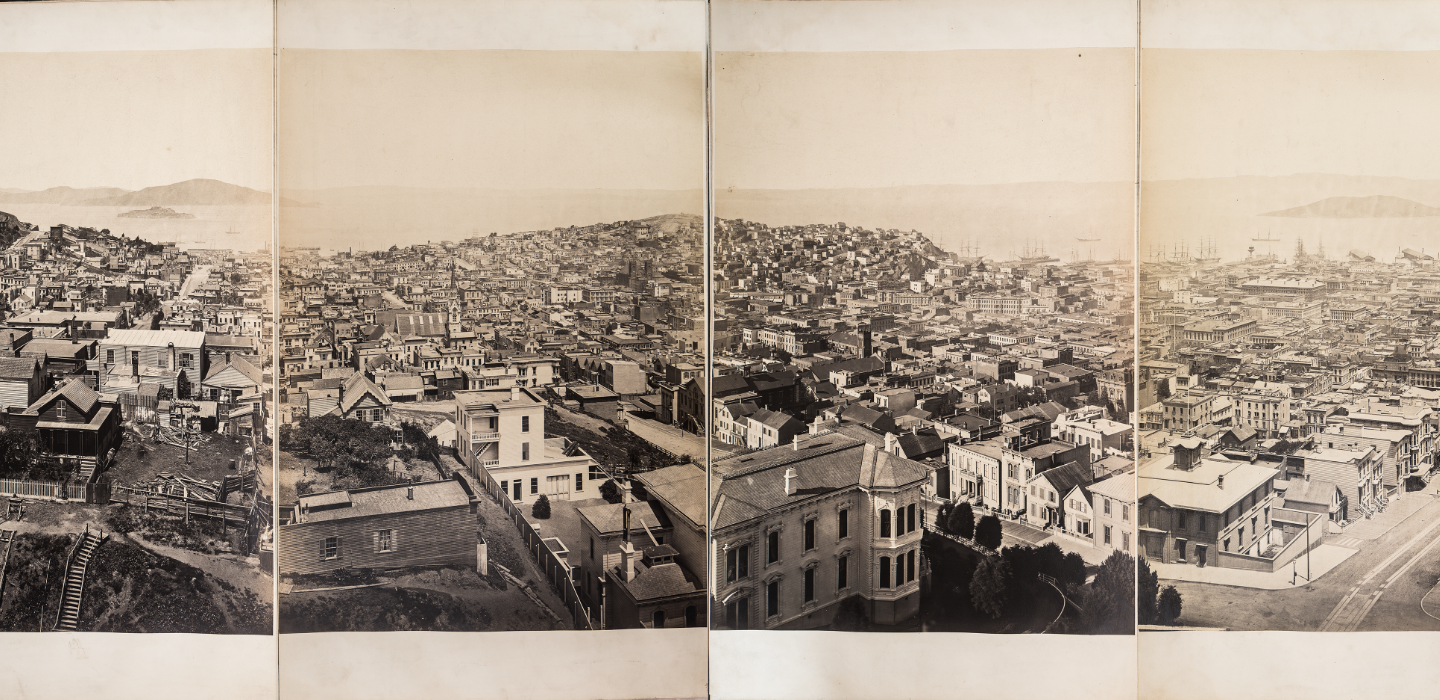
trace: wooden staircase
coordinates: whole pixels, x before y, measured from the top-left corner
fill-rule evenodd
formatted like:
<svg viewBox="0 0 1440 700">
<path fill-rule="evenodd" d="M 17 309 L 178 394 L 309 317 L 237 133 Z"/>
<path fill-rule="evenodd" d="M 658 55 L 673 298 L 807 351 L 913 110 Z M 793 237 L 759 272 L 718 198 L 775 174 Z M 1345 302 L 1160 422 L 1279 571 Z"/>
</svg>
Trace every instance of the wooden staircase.
<svg viewBox="0 0 1440 700">
<path fill-rule="evenodd" d="M 56 623 L 53 629 L 74 631 L 79 620 L 84 584 L 89 562 L 93 557 L 96 550 L 103 540 L 103 536 L 90 531 L 87 524 L 86 531 L 82 534 L 68 564 Z"/>
</svg>

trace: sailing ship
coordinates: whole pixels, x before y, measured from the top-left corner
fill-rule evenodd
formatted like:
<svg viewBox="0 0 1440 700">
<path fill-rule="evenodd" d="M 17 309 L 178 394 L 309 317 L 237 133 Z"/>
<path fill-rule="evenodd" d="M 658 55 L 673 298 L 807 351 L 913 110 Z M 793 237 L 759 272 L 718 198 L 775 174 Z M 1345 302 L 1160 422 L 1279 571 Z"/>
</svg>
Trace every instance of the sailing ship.
<svg viewBox="0 0 1440 700">
<path fill-rule="evenodd" d="M 1049 255 L 1042 245 L 1035 244 L 1027 241 L 1020 255 L 1020 262 L 1023 264 L 1034 264 L 1054 262 L 1059 262 L 1059 260 Z"/>
</svg>

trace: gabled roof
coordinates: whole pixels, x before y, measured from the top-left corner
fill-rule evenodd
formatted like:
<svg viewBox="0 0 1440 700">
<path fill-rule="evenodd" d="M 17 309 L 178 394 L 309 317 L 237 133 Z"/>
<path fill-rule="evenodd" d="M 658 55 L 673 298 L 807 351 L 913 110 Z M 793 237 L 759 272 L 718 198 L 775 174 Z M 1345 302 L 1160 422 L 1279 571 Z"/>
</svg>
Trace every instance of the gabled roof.
<svg viewBox="0 0 1440 700">
<path fill-rule="evenodd" d="M 16 358 L 0 357 L 0 379 L 21 380 L 27 381 L 32 378 L 39 364 L 38 360 L 32 357 L 20 357 Z"/>
<path fill-rule="evenodd" d="M 100 394 L 91 389 L 83 380 L 73 379 L 43 396 L 34 403 L 27 409 L 26 413 L 35 414 L 41 413 L 57 399 L 62 397 L 81 412 L 88 415 L 100 400 Z"/>
<path fill-rule="evenodd" d="M 1078 485 L 1088 485 L 1092 479 L 1092 473 L 1089 467 L 1076 462 L 1071 462 L 1039 473 L 1032 479 L 1037 480 L 1042 479 L 1049 483 L 1057 493 L 1062 496 Z"/>
<path fill-rule="evenodd" d="M 367 394 L 373 395 L 381 405 L 388 406 L 393 404 L 386 394 L 363 374 L 357 373 L 348 378 L 342 386 L 342 396 L 339 408 L 342 413 L 347 412 L 352 408 Z"/>
<path fill-rule="evenodd" d="M 209 374 L 204 381 L 208 382 L 216 378 L 225 371 L 233 369 L 258 386 L 263 383 L 263 373 L 241 357 L 232 357 L 231 362 L 221 364 L 212 368 Z"/>
</svg>

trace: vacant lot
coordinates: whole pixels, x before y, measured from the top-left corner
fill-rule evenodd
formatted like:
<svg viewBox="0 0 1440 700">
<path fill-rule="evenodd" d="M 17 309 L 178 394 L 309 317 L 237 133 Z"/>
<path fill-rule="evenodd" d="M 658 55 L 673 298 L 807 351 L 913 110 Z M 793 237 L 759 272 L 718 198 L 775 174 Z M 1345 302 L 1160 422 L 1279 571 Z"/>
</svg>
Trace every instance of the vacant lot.
<svg viewBox="0 0 1440 700">
<path fill-rule="evenodd" d="M 150 551 L 121 536 L 113 536 L 101 545 L 90 565 L 81 605 L 80 631 L 268 634 L 271 630 L 272 609 L 267 597 L 208 574 L 202 569 Z M 55 623 L 66 558 L 75 539 L 71 536 L 34 533 L 17 534 L 0 606 L 0 631 L 37 631 L 42 624 L 48 631 Z"/>
<path fill-rule="evenodd" d="M 249 440 L 208 433 L 205 444 L 193 446 L 189 455 L 190 463 L 186 464 L 186 451 L 182 448 L 163 443 L 148 441 L 139 442 L 126 440 L 106 474 L 117 485 L 127 485 L 152 479 L 161 472 L 179 474 L 206 481 L 217 481 L 226 476 L 240 475 L 238 469 L 230 469 L 230 461 L 234 460 L 237 465 L 249 444 Z M 256 451 L 262 453 L 261 470 L 268 470 L 270 448 L 262 444 Z M 267 476 L 262 481 L 262 487 L 270 484 Z"/>
<path fill-rule="evenodd" d="M 392 578 L 386 576 L 382 585 L 334 591 L 296 592 L 281 596 L 281 633 L 343 631 L 499 631 L 569 629 L 569 624 L 558 624 L 515 586 L 500 587 L 470 569 L 444 568 L 402 573 Z"/>
</svg>

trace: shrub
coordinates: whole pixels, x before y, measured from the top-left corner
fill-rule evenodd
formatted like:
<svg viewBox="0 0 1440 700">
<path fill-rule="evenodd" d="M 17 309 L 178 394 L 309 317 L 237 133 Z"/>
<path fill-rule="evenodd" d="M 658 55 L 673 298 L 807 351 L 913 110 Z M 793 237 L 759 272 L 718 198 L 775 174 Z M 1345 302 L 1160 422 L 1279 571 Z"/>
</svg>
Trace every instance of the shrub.
<svg viewBox="0 0 1440 700">
<path fill-rule="evenodd" d="M 547 496 L 542 493 L 532 506 L 532 516 L 537 519 L 548 519 L 551 515 L 551 507 L 550 502 Z"/>
<path fill-rule="evenodd" d="M 1158 622 L 1163 625 L 1172 625 L 1176 624 L 1182 612 L 1183 604 L 1182 596 L 1173 585 L 1165 588 L 1159 595 L 1158 608 Z"/>
<path fill-rule="evenodd" d="M 1002 543 L 1002 535 L 1003 531 L 1001 523 L 998 518 L 992 515 L 986 515 L 980 519 L 976 525 L 974 539 L 980 545 L 991 549 L 998 550 Z"/>
<path fill-rule="evenodd" d="M 599 492 L 603 499 L 612 504 L 619 503 L 621 498 L 621 490 L 613 479 L 607 479 L 600 487 Z"/>
<path fill-rule="evenodd" d="M 975 571 L 970 584 L 970 592 L 973 607 L 978 611 L 997 619 L 1004 613 L 1011 576 L 1010 566 L 1005 559 L 995 556 L 984 556 Z"/>
<path fill-rule="evenodd" d="M 952 533 L 963 538 L 970 539 L 974 537 L 976 524 L 972 507 L 969 502 L 961 502 L 950 512 L 948 526 Z"/>
</svg>

